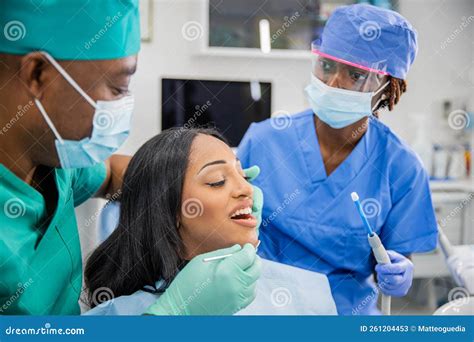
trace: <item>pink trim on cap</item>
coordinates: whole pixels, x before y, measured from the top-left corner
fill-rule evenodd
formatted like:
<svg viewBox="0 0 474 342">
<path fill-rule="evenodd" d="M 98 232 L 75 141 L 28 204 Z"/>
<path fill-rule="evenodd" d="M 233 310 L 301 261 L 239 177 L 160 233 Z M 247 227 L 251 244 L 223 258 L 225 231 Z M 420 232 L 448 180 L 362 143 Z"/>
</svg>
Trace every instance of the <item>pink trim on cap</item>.
<svg viewBox="0 0 474 342">
<path fill-rule="evenodd" d="M 370 72 L 374 72 L 383 75 L 388 75 L 390 74 L 384 71 L 371 68 L 358 64 L 347 61 L 327 54 L 319 51 L 319 50 L 313 48 L 311 52 L 322 56 L 323 57 L 331 59 L 341 63 L 345 64 L 362 69 Z"/>
</svg>

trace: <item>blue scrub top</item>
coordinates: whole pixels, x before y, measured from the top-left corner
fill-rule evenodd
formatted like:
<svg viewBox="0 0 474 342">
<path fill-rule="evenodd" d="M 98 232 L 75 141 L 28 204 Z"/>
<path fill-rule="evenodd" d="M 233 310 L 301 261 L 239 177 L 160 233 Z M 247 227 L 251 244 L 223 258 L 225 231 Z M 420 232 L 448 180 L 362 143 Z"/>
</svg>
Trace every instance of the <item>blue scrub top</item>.
<svg viewBox="0 0 474 342">
<path fill-rule="evenodd" d="M 437 243 L 437 227 L 429 187 L 428 177 L 415 153 L 386 126 L 375 118 L 370 118 L 367 131 L 348 157 L 327 177 L 314 124 L 314 113 L 310 110 L 291 116 L 291 120 L 283 127 L 271 119 L 251 125 L 238 148 L 238 156 L 244 168 L 257 164 L 262 172 L 254 184 L 261 187 L 265 198 L 260 236 L 259 252 L 264 258 L 326 274 L 340 315 L 376 314 L 377 290 L 371 277 L 374 272 L 375 262 L 367 238 L 367 234 L 350 195 L 354 191 L 358 192 L 372 228 L 379 234 L 385 247 L 405 255 L 433 250 Z"/>
</svg>

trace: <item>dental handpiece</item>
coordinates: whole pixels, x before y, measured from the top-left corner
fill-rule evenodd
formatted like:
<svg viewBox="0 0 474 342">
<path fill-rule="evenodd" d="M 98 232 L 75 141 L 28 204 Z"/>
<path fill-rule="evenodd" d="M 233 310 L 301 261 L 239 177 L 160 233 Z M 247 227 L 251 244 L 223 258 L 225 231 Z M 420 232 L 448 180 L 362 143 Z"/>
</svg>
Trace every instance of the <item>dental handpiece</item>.
<svg viewBox="0 0 474 342">
<path fill-rule="evenodd" d="M 366 227 L 368 234 L 368 241 L 373 253 L 376 260 L 378 264 L 390 264 L 391 262 L 389 256 L 378 235 L 373 231 L 367 218 L 360 202 L 358 194 L 355 192 L 351 192 L 351 197 L 357 208 L 364 225 Z M 383 315 L 390 315 L 391 311 L 391 297 L 386 295 L 382 293 L 381 302 L 381 307 Z"/>
<path fill-rule="evenodd" d="M 390 264 L 391 262 L 387 252 L 381 241 L 379 237 L 376 233 L 372 233 L 374 234 L 368 236 L 368 241 L 372 249 L 375 258 L 378 264 Z M 381 302 L 381 308 L 383 315 L 390 315 L 391 311 L 391 297 L 386 295 L 382 293 Z"/>
</svg>

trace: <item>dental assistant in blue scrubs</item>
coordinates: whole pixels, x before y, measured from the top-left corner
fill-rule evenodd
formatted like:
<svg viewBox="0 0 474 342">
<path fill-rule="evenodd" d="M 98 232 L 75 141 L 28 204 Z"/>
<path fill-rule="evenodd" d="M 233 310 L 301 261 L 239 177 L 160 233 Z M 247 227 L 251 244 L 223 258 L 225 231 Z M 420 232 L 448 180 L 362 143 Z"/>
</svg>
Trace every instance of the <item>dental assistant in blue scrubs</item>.
<svg viewBox="0 0 474 342">
<path fill-rule="evenodd" d="M 304 89 L 311 108 L 295 115 L 273 118 L 250 126 L 238 149 L 238 156 L 244 166 L 259 165 L 262 173 L 255 184 L 262 188 L 265 198 L 260 236 L 261 242 L 259 253 L 266 258 L 328 275 L 339 315 L 379 314 L 376 304 L 378 289 L 388 295 L 403 297 L 412 285 L 413 265 L 409 259 L 410 253 L 434 250 L 437 242 L 437 227 L 429 188 L 428 177 L 418 157 L 403 141 L 378 119 L 380 112 L 386 108 L 392 110 L 406 90 L 406 75 L 417 54 L 417 33 L 406 19 L 396 12 L 368 5 L 341 6 L 333 12 L 324 29 L 321 38 L 312 44 L 313 67 L 310 84 Z M 353 191 L 358 192 L 370 223 L 389 252 L 392 265 L 376 265 L 367 238 L 367 233 L 350 196 Z"/>
</svg>

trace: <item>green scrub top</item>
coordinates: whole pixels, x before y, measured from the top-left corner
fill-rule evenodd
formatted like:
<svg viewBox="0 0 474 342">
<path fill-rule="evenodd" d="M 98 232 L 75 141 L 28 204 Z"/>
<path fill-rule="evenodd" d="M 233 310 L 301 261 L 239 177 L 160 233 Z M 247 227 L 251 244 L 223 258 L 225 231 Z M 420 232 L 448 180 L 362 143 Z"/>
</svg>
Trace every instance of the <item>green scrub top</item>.
<svg viewBox="0 0 474 342">
<path fill-rule="evenodd" d="M 73 315 L 80 314 L 79 299 L 82 283 L 82 262 L 78 230 L 74 208 L 95 194 L 106 179 L 106 169 L 103 163 L 90 168 L 80 169 L 52 169 L 58 194 L 58 201 L 53 215 L 46 227 L 40 227 L 47 215 L 46 203 L 41 193 L 23 181 L 4 166 L 0 164 L 0 288 L 0 314 L 29 315 Z"/>
</svg>

